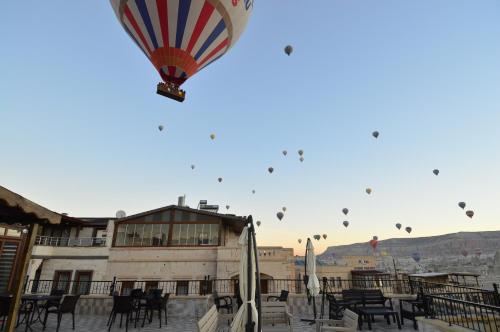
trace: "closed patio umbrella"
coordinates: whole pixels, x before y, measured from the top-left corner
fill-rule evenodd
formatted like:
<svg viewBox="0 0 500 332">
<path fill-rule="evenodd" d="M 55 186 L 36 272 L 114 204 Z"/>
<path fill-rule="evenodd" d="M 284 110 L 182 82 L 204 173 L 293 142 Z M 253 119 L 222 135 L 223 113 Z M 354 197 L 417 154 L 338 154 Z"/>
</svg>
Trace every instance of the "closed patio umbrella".
<svg viewBox="0 0 500 332">
<path fill-rule="evenodd" d="M 258 332 L 258 326 L 257 322 L 258 318 L 258 314 L 255 301 L 256 285 L 256 279 L 255 277 L 256 267 L 254 247 L 252 243 L 252 237 L 249 229 L 246 226 L 243 230 L 238 242 L 241 247 L 239 277 L 239 289 L 241 298 L 244 303 L 237 312 L 231 325 L 231 332 L 243 332 L 247 331 L 247 326 L 249 318 L 254 322 L 255 322 L 253 330 L 254 332 Z M 250 282 L 250 292 L 248 292 L 249 284 Z"/>
<path fill-rule="evenodd" d="M 305 273 L 304 280 L 306 284 L 307 292 L 310 299 L 312 298 L 313 311 L 314 315 L 314 321 L 316 318 L 316 309 L 315 298 L 320 292 L 320 286 L 319 281 L 316 275 L 316 259 L 314 251 L 314 247 L 310 238 L 307 239 L 305 262 Z M 303 319 L 305 321 L 309 321 L 311 320 Z"/>
</svg>

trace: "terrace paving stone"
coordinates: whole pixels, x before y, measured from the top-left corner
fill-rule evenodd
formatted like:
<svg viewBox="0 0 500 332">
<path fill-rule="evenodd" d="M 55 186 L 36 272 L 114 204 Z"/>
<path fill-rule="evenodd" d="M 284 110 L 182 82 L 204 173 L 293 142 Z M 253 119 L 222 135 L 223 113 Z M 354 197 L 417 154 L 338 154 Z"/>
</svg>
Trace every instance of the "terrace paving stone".
<svg viewBox="0 0 500 332">
<path fill-rule="evenodd" d="M 129 326 L 129 331 L 134 332 L 180 332 L 184 331 L 189 332 L 197 332 L 197 321 L 193 318 L 169 317 L 167 326 L 163 325 L 161 329 L 158 326 L 158 319 L 155 317 L 152 323 L 142 328 L 134 328 L 132 322 Z M 74 331 L 79 332 L 103 332 L 107 331 L 106 322 L 107 324 L 107 316 L 76 315 L 76 327 Z M 395 324 L 387 325 L 384 319 L 376 319 L 372 331 L 377 332 L 386 331 L 390 332 L 403 331 L 410 332 L 415 330 L 408 324 L 400 331 Z M 315 326 L 308 323 L 300 321 L 300 317 L 294 317 L 294 332 L 315 332 Z M 64 315 L 61 325 L 60 332 L 73 332 L 71 324 L 71 315 Z M 53 316 L 48 319 L 46 332 L 54 332 L 56 329 L 56 318 Z M 124 324 L 121 329 L 119 327 L 119 315 L 111 331 L 125 331 Z M 42 332 L 42 325 L 38 323 L 33 325 L 33 332 Z M 14 330 L 20 332 L 24 331 L 25 326 L 23 325 Z M 228 327 L 219 330 L 224 332 L 229 331 Z M 368 331 L 366 323 L 362 331 Z"/>
</svg>

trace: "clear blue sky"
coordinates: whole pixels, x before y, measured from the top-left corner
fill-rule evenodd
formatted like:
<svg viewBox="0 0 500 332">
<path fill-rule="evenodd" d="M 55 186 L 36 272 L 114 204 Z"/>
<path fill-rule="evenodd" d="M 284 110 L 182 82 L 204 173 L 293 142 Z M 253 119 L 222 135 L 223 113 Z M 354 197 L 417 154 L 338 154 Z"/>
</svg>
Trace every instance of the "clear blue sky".
<svg viewBox="0 0 500 332">
<path fill-rule="evenodd" d="M 297 246 L 297 239 L 327 232 L 329 240 L 320 242 L 319 247 L 368 240 L 375 234 L 381 239 L 407 235 L 393 227 L 396 222 L 413 227 L 412 237 L 451 232 L 500 229 L 500 140 L 500 1 L 428 0 L 401 1 L 319 0 L 313 2 L 258 0 L 244 36 L 228 54 L 185 83 L 187 101 L 182 104 L 155 95 L 158 73 L 120 27 L 108 1 L 100 0 L 6 1 L 0 12 L 0 140 L 3 144 L 0 162 L 1 184 L 53 210 L 76 216 L 112 216 L 120 208 L 131 214 L 175 203 L 177 195 L 186 194 L 189 206 L 196 206 L 199 199 L 231 206 L 230 212 L 242 215 L 251 213 L 260 221 L 259 244 Z M 471 221 L 456 204 L 463 199 L 477 214 Z M 342 227 L 342 207 L 349 207 L 349 229 Z M 285 219 L 280 222 L 274 216 L 283 205 L 288 207 Z M 283 47 L 290 42 L 296 50 L 290 58 L 283 54 Z M 305 150 L 305 163 L 298 162 L 297 149 Z M 373 129 L 381 131 L 378 141 L 370 137 Z M 431 173 L 434 167 L 442 170 L 438 178 Z M 211 132 L 218 134 L 215 143 L 208 138 Z M 374 188 L 371 197 L 364 193 L 366 187 Z M 266 173 L 269 166 L 276 168 L 273 176 Z M 290 151 L 286 158 L 280 154 L 283 149 Z M 159 133 L 157 125 L 163 124 L 166 129 Z"/>
</svg>

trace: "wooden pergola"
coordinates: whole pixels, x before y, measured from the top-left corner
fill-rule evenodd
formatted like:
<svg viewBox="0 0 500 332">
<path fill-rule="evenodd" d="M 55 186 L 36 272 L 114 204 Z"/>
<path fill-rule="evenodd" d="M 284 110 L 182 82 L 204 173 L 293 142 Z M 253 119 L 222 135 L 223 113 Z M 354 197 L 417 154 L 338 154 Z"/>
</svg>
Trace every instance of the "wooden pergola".
<svg viewBox="0 0 500 332">
<path fill-rule="evenodd" d="M 22 225 L 29 231 L 25 236 L 25 244 L 20 248 L 20 252 L 16 259 L 16 268 L 13 276 L 14 280 L 12 292 L 13 296 L 7 321 L 6 327 L 6 331 L 13 332 L 15 327 L 16 319 L 19 310 L 25 276 L 27 272 L 28 266 L 38 230 L 39 224 L 60 224 L 62 215 L 49 210 L 9 190 L 0 185 L 0 223 Z"/>
</svg>

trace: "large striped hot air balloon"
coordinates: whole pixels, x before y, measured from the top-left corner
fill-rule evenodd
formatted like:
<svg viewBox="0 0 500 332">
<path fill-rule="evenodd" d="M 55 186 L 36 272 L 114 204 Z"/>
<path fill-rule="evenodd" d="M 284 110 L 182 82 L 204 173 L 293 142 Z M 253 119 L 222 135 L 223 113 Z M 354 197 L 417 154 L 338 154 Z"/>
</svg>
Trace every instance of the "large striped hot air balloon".
<svg viewBox="0 0 500 332">
<path fill-rule="evenodd" d="M 157 93 L 182 102 L 185 97 L 185 92 L 178 87 L 185 81 L 209 64 L 224 55 L 238 40 L 245 28 L 253 8 L 253 0 L 109 0 L 122 26 L 156 68 L 164 82 L 158 84 Z"/>
</svg>

